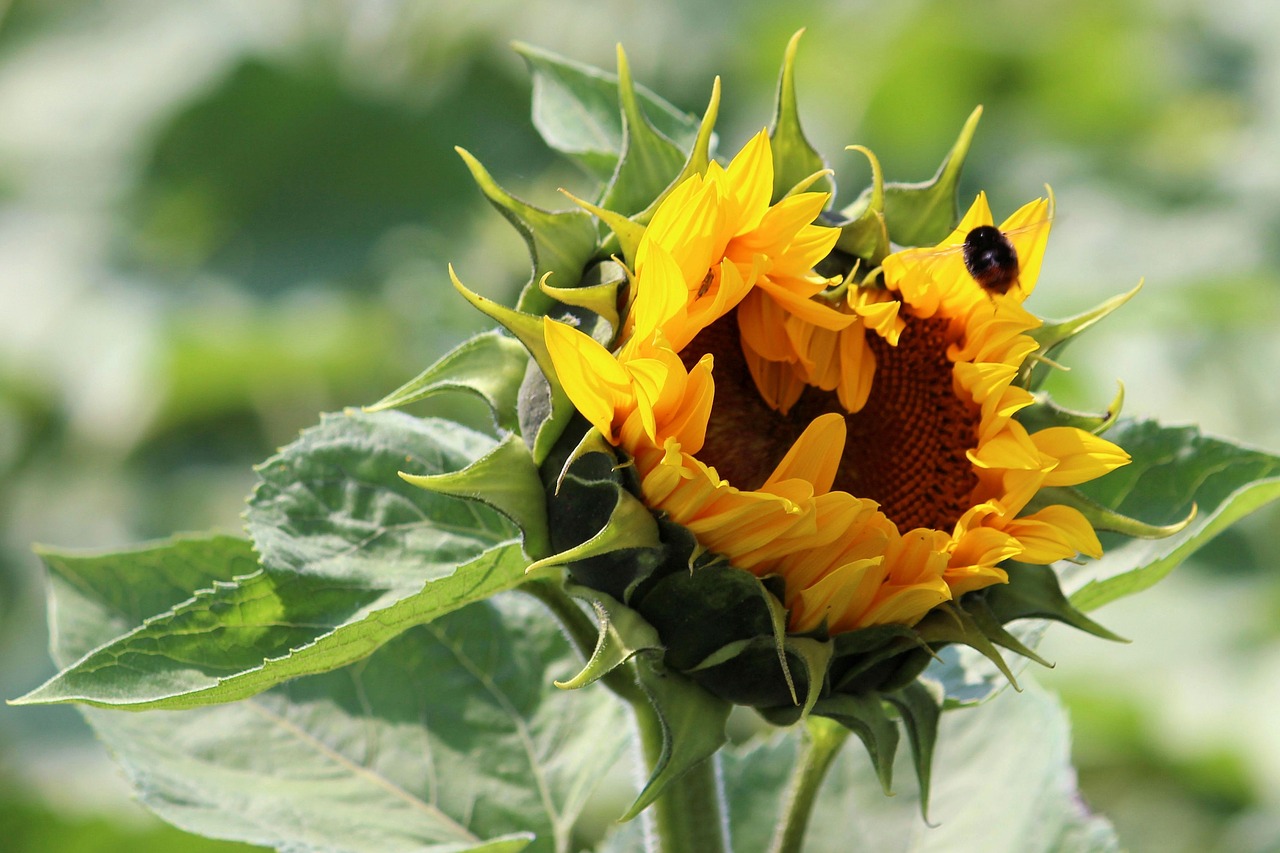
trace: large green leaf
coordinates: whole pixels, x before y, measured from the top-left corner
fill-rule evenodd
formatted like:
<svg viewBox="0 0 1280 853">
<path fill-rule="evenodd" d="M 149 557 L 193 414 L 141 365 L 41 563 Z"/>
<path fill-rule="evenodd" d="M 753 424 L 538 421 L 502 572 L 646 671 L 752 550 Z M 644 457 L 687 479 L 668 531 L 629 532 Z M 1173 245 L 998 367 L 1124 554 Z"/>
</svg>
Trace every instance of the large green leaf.
<svg viewBox="0 0 1280 853">
<path fill-rule="evenodd" d="M 1150 587 L 1218 533 L 1247 514 L 1280 497 L 1280 457 L 1202 435 L 1193 427 L 1166 428 L 1152 421 L 1121 421 L 1106 436 L 1132 454 L 1132 463 L 1081 489 L 1102 505 L 1146 522 L 1168 524 L 1186 518 L 1195 506 L 1196 517 L 1180 532 L 1163 539 L 1129 539 L 1103 534 L 1105 553 L 1103 558 L 1067 572 L 1067 585 L 1075 590 L 1070 597 L 1073 605 L 1085 611 Z"/>
<path fill-rule="evenodd" d="M 260 482 L 249 502 L 246 526 L 267 570 L 380 586 L 413 585 L 445 575 L 487 547 L 511 536 L 514 530 L 498 514 L 478 504 L 426 492 L 403 481 L 398 474 L 425 475 L 459 471 L 493 448 L 493 439 L 444 420 L 415 418 L 395 412 L 368 414 L 352 411 L 322 417 L 322 421 L 258 468 Z"/>
<path fill-rule="evenodd" d="M 529 64 L 533 79 L 533 123 L 550 147 L 568 156 L 602 183 L 608 181 L 615 171 L 623 145 L 624 138 L 618 76 L 525 44 L 517 44 L 516 48 Z M 637 86 L 636 93 L 645 114 L 655 129 L 683 151 L 689 151 L 698 132 L 698 118 L 677 109 L 649 90 Z"/>
<path fill-rule="evenodd" d="M 981 851 L 985 853 L 1089 853 L 1118 850 L 1118 844 L 1106 820 L 1087 814 L 1079 798 L 1070 762 L 1068 720 L 1055 699 L 1034 686 L 1021 694 L 1007 691 L 986 705 L 944 714 L 936 746 L 929 824 L 923 818 L 915 785 L 901 782 L 898 796 L 885 797 L 872 765 L 858 745 L 844 747 L 820 791 L 809 829 L 805 853 L 843 853 L 850 850 L 902 853 Z M 799 751 L 796 731 L 744 750 L 731 750 L 725 757 L 725 783 L 735 850 L 766 850 L 783 800 L 779 795 Z M 909 756 L 900 753 L 895 779 L 910 780 Z"/>
<path fill-rule="evenodd" d="M 428 851 L 571 851 L 571 829 L 597 779 L 620 752 L 628 735 L 620 706 L 599 689 L 566 694 L 551 685 L 578 665 L 553 619 L 528 599 L 481 603 L 400 635 L 363 661 L 344 669 L 300 680 L 234 704 L 185 711 L 123 714 L 85 708 L 85 716 L 122 766 L 143 803 L 165 819 L 192 832 L 295 851 Z M 95 634 L 111 634 L 117 618 L 139 620 L 144 613 L 56 575 L 52 585 L 55 655 L 62 660 L 82 654 Z M 140 589 L 162 586 L 167 567 L 155 563 L 137 571 Z"/>
<path fill-rule="evenodd" d="M 252 498 L 248 521 L 264 566 L 259 568 L 247 543 L 227 537 L 178 540 L 109 555 L 44 554 L 53 575 L 92 591 L 111 608 L 111 634 L 85 646 L 83 656 L 20 702 L 74 702 L 127 708 L 180 708 L 242 699 L 294 677 L 332 670 L 368 655 L 400 632 L 522 582 L 526 562 L 516 541 L 501 541 L 510 530 L 488 510 L 414 488 L 396 475 L 398 466 L 426 472 L 449 470 L 486 446 L 477 436 L 455 426 L 390 414 L 329 417 L 262 467 L 263 482 Z M 147 572 L 158 572 L 159 590 L 147 590 Z"/>
</svg>

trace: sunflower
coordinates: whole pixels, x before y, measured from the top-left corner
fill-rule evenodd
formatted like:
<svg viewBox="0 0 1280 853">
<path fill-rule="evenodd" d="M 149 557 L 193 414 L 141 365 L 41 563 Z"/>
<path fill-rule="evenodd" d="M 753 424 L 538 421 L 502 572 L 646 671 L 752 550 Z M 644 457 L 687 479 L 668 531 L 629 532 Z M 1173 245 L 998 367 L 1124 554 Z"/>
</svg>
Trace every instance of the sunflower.
<svg viewBox="0 0 1280 853">
<path fill-rule="evenodd" d="M 878 279 L 855 284 L 817 276 L 813 269 L 833 248 L 839 231 L 814 224 L 828 199 L 824 193 L 794 192 L 772 205 L 773 163 L 768 135 L 761 132 L 725 168 L 714 164 L 675 187 L 654 213 L 635 254 L 630 307 L 614 352 L 569 324 L 544 319 L 545 342 L 561 384 L 576 408 L 605 438 L 633 461 L 645 504 L 692 532 L 700 545 L 759 577 L 782 577 L 790 632 L 843 632 L 883 624 L 914 625 L 940 603 L 1007 579 L 1004 560 L 1043 564 L 1080 553 L 1100 557 L 1101 547 L 1089 522 L 1073 507 L 1051 505 L 1025 512 L 1041 488 L 1085 483 L 1129 461 L 1118 446 L 1078 429 L 1060 426 L 1029 433 L 1014 416 L 1034 400 L 1013 381 L 1038 344 L 1027 333 L 1041 323 L 1020 304 L 1034 288 L 1051 220 L 1047 201 L 1031 202 L 999 226 L 1013 243 L 1020 261 L 1017 281 L 1005 295 L 986 292 L 967 271 L 961 247 L 971 228 L 994 224 L 985 197 L 980 195 L 954 232 L 937 247 L 908 249 L 885 258 Z"/>
</svg>

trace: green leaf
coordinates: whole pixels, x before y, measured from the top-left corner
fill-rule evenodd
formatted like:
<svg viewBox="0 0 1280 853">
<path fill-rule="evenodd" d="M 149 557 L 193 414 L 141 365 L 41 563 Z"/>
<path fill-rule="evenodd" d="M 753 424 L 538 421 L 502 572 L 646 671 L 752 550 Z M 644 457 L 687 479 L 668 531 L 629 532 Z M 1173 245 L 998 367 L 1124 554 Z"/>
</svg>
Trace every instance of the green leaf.
<svg viewBox="0 0 1280 853">
<path fill-rule="evenodd" d="M 566 155 L 602 183 L 608 181 L 616 170 L 619 157 L 624 148 L 624 134 L 620 108 L 618 76 L 522 43 L 513 45 L 529 65 L 533 80 L 533 123 L 550 147 Z M 683 151 L 690 150 L 698 131 L 697 118 L 677 109 L 644 87 L 636 87 L 637 100 L 655 129 Z"/>
<path fill-rule="evenodd" d="M 243 542 L 225 537 L 177 540 L 119 553 L 83 556 L 46 552 L 46 562 L 55 574 L 102 592 L 104 602 L 116 604 L 115 634 L 78 651 L 80 659 L 19 702 L 79 702 L 132 709 L 188 707 L 245 698 L 290 678 L 331 670 L 364 657 L 406 629 L 523 582 L 526 561 L 515 542 L 501 542 L 511 531 L 492 511 L 414 488 L 394 475 L 400 466 L 428 472 L 465 464 L 490 441 L 448 422 L 424 421 L 393 413 L 352 414 L 328 417 L 261 467 L 262 481 L 251 500 L 247 520 L 264 567 L 258 568 Z M 160 565 L 170 578 L 163 596 L 149 595 L 123 601 L 115 590 L 141 587 L 134 575 Z M 140 603 L 156 605 L 132 621 L 117 611 Z M 193 584 L 176 602 L 178 581 Z"/>
<path fill-rule="evenodd" d="M 415 378 L 374 404 L 363 409 L 368 413 L 401 407 L 447 391 L 464 391 L 477 395 L 487 403 L 499 428 L 509 431 L 518 431 L 517 406 L 518 394 L 529 358 L 528 351 L 516 340 L 495 330 L 477 335 L 465 341 Z"/>
<path fill-rule="evenodd" d="M 1080 488 L 1086 495 L 1106 507 L 1152 524 L 1170 524 L 1184 519 L 1195 509 L 1195 519 L 1178 533 L 1163 539 L 1126 539 L 1102 533 L 1104 558 L 1066 571 L 1064 586 L 1074 589 L 1069 598 L 1078 609 L 1089 610 L 1152 586 L 1218 533 L 1246 515 L 1280 497 L 1280 457 L 1205 436 L 1193 427 L 1163 427 L 1152 421 L 1121 421 L 1107 436 L 1133 456 L 1132 463 Z"/>
<path fill-rule="evenodd" d="M 892 242 L 904 246 L 931 246 L 945 238 L 959 221 L 960 211 L 957 199 L 959 177 L 982 111 L 980 106 L 970 114 L 953 146 L 931 180 L 917 183 L 886 183 L 883 188 L 885 222 Z M 861 212 L 866 206 L 875 187 L 868 187 L 848 209 Z"/>
<path fill-rule="evenodd" d="M 395 412 L 368 414 L 352 411 L 328 416 L 258 468 L 260 482 L 249 501 L 245 523 L 267 570 L 367 584 L 373 588 L 417 588 L 425 581 L 444 576 L 486 548 L 512 536 L 513 528 L 494 512 L 474 503 L 426 492 L 403 481 L 398 472 L 419 475 L 453 472 L 464 468 L 493 448 L 493 439 L 444 420 L 415 418 Z"/>
<path fill-rule="evenodd" d="M 283 849 L 362 853 L 552 852 L 570 849 L 572 828 L 596 782 L 624 749 L 629 734 L 620 705 L 601 690 L 566 694 L 551 685 L 573 671 L 573 656 L 554 621 L 531 600 L 501 599 L 479 604 L 406 632 L 354 667 L 300 680 L 236 704 L 177 713 L 122 714 L 86 709 L 86 717 L 123 768 L 143 803 L 165 819 L 189 831 Z M 99 606 L 62 581 L 55 591 L 58 614 L 70 608 L 86 619 Z"/>
<path fill-rule="evenodd" d="M 844 853 L 851 850 L 905 853 L 1112 853 L 1120 847 L 1107 821 L 1087 813 L 1076 789 L 1075 772 L 1070 764 L 1069 723 L 1057 700 L 1031 683 L 1023 694 L 1006 691 L 987 705 L 943 713 L 936 744 L 928 825 L 923 818 L 917 790 L 905 783 L 894 797 L 884 797 L 875 771 L 861 750 L 847 745 L 837 757 L 820 792 L 807 837 L 804 853 Z M 795 732 L 744 748 L 730 749 L 723 754 L 725 787 L 736 850 L 766 850 L 781 806 L 778 795 L 800 750 Z M 899 780 L 911 777 L 904 753 L 895 767 Z"/>
<path fill-rule="evenodd" d="M 525 560 L 516 542 L 493 548 L 444 577 L 427 583 L 415 594 L 400 589 L 380 590 L 314 578 L 279 578 L 264 572 L 196 592 L 186 603 L 149 617 L 137 627 L 89 653 L 13 704 L 81 703 L 129 710 L 190 708 L 239 700 L 296 677 L 330 671 L 365 657 L 408 628 L 422 624 L 466 605 L 517 585 L 523 580 Z M 106 560 L 117 564 L 114 569 L 133 565 L 128 552 L 82 561 Z M 63 554 L 57 562 L 75 562 Z"/>
<path fill-rule="evenodd" d="M 800 30 L 793 35 L 787 46 L 778 82 L 773 123 L 770 133 L 774 172 L 773 200 L 777 201 L 803 180 L 827 168 L 826 163 L 805 137 L 800 122 L 795 87 L 794 64 L 800 38 L 804 31 Z M 835 180 L 828 175 L 821 178 L 810 188 L 814 191 L 835 194 Z"/>
</svg>

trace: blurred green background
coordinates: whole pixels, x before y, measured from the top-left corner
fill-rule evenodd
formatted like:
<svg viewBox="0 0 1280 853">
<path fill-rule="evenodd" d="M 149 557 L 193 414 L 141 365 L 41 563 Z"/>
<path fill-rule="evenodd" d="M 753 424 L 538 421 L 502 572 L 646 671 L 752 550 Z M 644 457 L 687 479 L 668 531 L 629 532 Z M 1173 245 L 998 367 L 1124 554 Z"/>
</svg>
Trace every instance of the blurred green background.
<svg viewBox="0 0 1280 853">
<path fill-rule="evenodd" d="M 1074 348 L 1055 389 L 1067 404 L 1103 408 L 1123 378 L 1128 409 L 1277 451 L 1280 443 L 1280 7 L 1251 0 L 1085 0 L 1081 2 L 741 2 L 729 8 L 713 2 L 325 2 L 32 0 L 5 5 L 0 37 L 0 695 L 13 698 L 50 675 L 40 570 L 30 543 L 109 548 L 190 528 L 236 530 L 255 464 L 327 410 L 374 401 L 485 322 L 448 288 L 447 261 L 474 290 L 509 301 L 527 275 L 523 242 L 475 191 L 452 145 L 471 149 L 504 186 L 538 204 L 561 207 L 557 186 L 589 193 L 587 179 L 543 149 L 528 119 L 529 77 L 508 43 L 515 38 L 608 68 L 622 40 L 638 79 L 686 110 L 701 112 L 715 74 L 724 78 L 721 150 L 732 152 L 769 119 L 777 69 L 788 36 L 806 26 L 798 67 L 802 116 L 810 137 L 838 169 L 843 203 L 869 179 L 866 163 L 844 145 L 870 145 L 893 180 L 928 178 L 974 104 L 986 109 L 964 179 L 966 194 L 986 189 L 999 217 L 1054 185 L 1059 213 L 1033 310 L 1062 317 L 1147 280 L 1142 296 Z M 1098 614 L 1132 646 L 1052 631 L 1047 654 L 1061 665 L 1041 678 L 1066 696 L 1075 721 L 1076 756 L 1087 802 L 1113 819 L 1131 851 L 1280 852 L 1280 572 L 1276 572 L 1280 513 L 1271 508 L 1227 533 L 1154 591 Z M 161 827 L 131 802 L 124 782 L 72 709 L 0 709 L 0 834 L 13 850 L 232 850 Z"/>
</svg>

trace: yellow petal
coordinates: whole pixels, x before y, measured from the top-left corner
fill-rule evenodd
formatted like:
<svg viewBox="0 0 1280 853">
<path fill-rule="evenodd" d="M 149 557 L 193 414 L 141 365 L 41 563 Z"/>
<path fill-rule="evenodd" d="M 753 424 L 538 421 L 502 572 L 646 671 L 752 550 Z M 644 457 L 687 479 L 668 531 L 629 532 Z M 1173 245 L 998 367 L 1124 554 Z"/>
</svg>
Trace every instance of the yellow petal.
<svg viewBox="0 0 1280 853">
<path fill-rule="evenodd" d="M 837 413 L 827 413 L 814 419 L 797 439 L 765 483 L 765 488 L 782 481 L 792 479 L 804 480 L 812 484 L 815 493 L 824 493 L 830 491 L 841 461 L 847 432 L 845 418 Z"/>
<path fill-rule="evenodd" d="M 609 351 L 593 339 L 568 325 L 544 318 L 544 337 L 558 378 L 576 409 L 610 441 L 616 443 L 614 428 L 615 419 L 620 420 L 635 406 L 635 398 L 630 376 Z"/>
<path fill-rule="evenodd" d="M 1012 520 L 1005 525 L 1005 530 L 1017 538 L 1024 550 L 1019 558 L 1025 563 L 1046 564 L 1055 560 L 1073 557 L 1079 552 L 1094 558 L 1102 557 L 1102 547 L 1090 523 L 1079 511 L 1067 506 L 1053 505 L 1044 508 L 1031 515 Z"/>
<path fill-rule="evenodd" d="M 1094 479 L 1130 462 L 1130 455 L 1113 443 L 1080 429 L 1069 427 L 1054 427 L 1039 431 L 1031 436 L 1031 440 L 1043 455 L 1057 460 L 1057 465 L 1046 475 L 1045 486 L 1066 486 L 1075 485 Z"/>
</svg>

